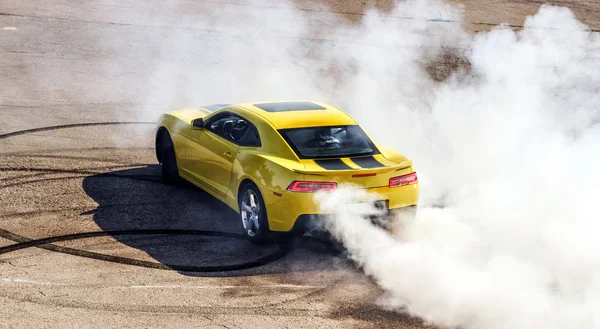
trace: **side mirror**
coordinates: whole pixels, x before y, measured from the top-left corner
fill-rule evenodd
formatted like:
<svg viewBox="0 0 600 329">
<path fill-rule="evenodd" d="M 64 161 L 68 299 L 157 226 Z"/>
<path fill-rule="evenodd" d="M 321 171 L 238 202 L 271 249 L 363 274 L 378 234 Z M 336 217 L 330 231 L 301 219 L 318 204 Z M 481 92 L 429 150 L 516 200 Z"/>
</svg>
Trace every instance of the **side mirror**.
<svg viewBox="0 0 600 329">
<path fill-rule="evenodd" d="M 204 127 L 204 123 L 203 118 L 197 118 L 199 119 L 194 119 L 192 122 L 192 129 L 195 130 L 203 129 Z"/>
</svg>

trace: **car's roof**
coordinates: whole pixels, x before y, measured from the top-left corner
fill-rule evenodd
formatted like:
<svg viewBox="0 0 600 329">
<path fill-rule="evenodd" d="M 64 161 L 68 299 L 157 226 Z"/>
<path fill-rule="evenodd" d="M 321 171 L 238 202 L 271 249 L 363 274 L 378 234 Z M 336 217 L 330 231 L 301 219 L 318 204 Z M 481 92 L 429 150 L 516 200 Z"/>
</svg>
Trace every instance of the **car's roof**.
<svg viewBox="0 0 600 329">
<path fill-rule="evenodd" d="M 245 103 L 235 105 L 260 116 L 271 123 L 277 129 L 283 129 L 322 126 L 347 125 L 354 125 L 358 123 L 348 114 L 330 105 L 324 103 L 308 101 L 285 101 L 283 102 L 267 102 Z"/>
</svg>

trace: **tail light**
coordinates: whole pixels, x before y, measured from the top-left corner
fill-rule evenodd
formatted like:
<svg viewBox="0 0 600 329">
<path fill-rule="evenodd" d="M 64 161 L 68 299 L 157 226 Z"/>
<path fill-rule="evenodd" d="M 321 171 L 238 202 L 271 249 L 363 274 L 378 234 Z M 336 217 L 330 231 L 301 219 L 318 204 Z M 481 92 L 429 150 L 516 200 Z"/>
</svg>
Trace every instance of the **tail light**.
<svg viewBox="0 0 600 329">
<path fill-rule="evenodd" d="M 418 181 L 417 173 L 415 172 L 409 174 L 401 176 L 390 178 L 389 182 L 389 186 L 390 188 L 413 184 L 417 183 Z"/>
<path fill-rule="evenodd" d="M 329 191 L 334 191 L 337 187 L 337 183 L 333 182 L 325 182 L 303 181 L 294 181 L 288 186 L 287 190 L 294 192 L 306 192 Z"/>
</svg>

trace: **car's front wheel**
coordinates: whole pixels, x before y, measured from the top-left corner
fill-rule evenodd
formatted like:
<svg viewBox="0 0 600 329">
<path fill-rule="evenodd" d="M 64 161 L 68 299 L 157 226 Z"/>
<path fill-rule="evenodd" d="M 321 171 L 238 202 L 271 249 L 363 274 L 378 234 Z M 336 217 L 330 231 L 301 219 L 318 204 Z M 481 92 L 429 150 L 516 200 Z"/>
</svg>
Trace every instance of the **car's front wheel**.
<svg viewBox="0 0 600 329">
<path fill-rule="evenodd" d="M 240 217 L 243 229 L 247 238 L 252 242 L 257 243 L 262 243 L 266 241 L 269 234 L 269 229 L 266 208 L 259 190 L 254 184 L 249 183 L 242 187 L 239 200 Z"/>
<path fill-rule="evenodd" d="M 171 137 L 167 131 L 163 131 L 160 140 L 160 154 L 162 173 L 164 181 L 169 184 L 174 184 L 178 183 L 180 179 L 179 174 L 176 158 L 174 146 Z"/>
</svg>

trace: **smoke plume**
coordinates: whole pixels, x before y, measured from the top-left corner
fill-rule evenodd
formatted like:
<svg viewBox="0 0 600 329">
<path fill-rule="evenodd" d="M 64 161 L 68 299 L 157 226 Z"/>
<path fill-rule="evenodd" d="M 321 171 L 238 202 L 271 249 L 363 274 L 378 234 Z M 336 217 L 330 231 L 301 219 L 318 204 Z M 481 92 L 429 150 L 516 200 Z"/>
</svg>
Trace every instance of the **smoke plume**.
<svg viewBox="0 0 600 329">
<path fill-rule="evenodd" d="M 418 1 L 394 11 L 391 16 L 404 16 L 407 9 L 423 19 L 398 23 L 387 16 L 368 19 L 357 30 L 360 42 L 377 44 L 381 51 L 356 51 L 347 53 L 356 68 L 356 74 L 344 81 L 338 93 L 344 95 L 345 103 L 378 143 L 395 147 L 413 160 L 420 177 L 422 194 L 417 218 L 404 224 L 400 233 L 391 235 L 355 214 L 339 211 L 359 190 L 348 188 L 327 196 L 319 195 L 323 210 L 338 214 L 327 224 L 334 235 L 344 243 L 350 255 L 388 294 L 384 306 L 412 313 L 436 324 L 469 328 L 600 328 L 600 241 L 596 233 L 600 228 L 596 206 L 600 159 L 597 142 L 600 138 L 600 40 L 566 8 L 542 6 L 537 14 L 526 19 L 523 29 L 517 32 L 500 25 L 489 32 L 468 36 L 457 28 L 460 17 L 450 17 L 453 23 L 440 28 L 425 8 L 434 8 L 436 4 Z M 449 50 L 465 57 L 470 64 L 468 70 L 459 71 L 440 84 L 428 76 L 422 60 Z M 384 45 L 389 40 L 397 47 Z"/>
</svg>

